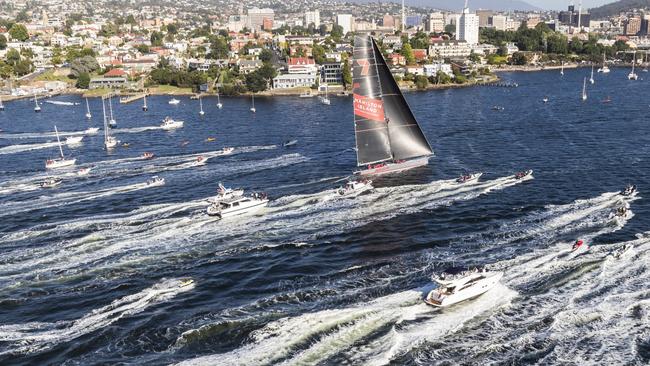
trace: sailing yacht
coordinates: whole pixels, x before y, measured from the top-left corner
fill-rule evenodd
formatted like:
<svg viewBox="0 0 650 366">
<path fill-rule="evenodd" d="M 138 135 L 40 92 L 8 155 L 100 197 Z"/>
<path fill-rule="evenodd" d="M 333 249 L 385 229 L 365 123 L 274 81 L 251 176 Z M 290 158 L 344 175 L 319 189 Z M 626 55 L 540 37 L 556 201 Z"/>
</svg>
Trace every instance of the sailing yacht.
<svg viewBox="0 0 650 366">
<path fill-rule="evenodd" d="M 590 84 L 594 84 L 595 83 L 594 76 L 594 66 L 592 65 L 590 78 L 589 80 Z"/>
<path fill-rule="evenodd" d="M 87 119 L 91 119 L 92 117 L 89 107 L 89 105 L 88 98 L 85 98 L 86 105 L 87 109 L 87 111 L 85 115 L 85 116 Z"/>
<path fill-rule="evenodd" d="M 41 108 L 39 104 L 38 103 L 37 97 L 35 94 L 34 97 L 35 106 L 34 110 L 36 113 L 41 112 Z"/>
<path fill-rule="evenodd" d="M 252 105 L 250 109 L 251 112 L 256 113 L 256 109 L 254 103 L 254 94 L 250 95 L 252 96 Z"/>
<path fill-rule="evenodd" d="M 119 141 L 117 140 L 112 136 L 110 136 L 110 134 L 108 126 L 106 113 L 105 102 L 104 98 L 102 98 L 103 115 L 104 133 L 104 141 L 106 149 L 111 149 L 115 147 L 119 144 Z"/>
<path fill-rule="evenodd" d="M 146 97 L 146 93 L 144 96 L 144 100 L 142 108 L 143 111 L 148 111 L 147 101 Z"/>
<path fill-rule="evenodd" d="M 562 60 L 561 68 L 561 72 L 560 73 L 562 77 L 564 74 L 564 63 Z"/>
<path fill-rule="evenodd" d="M 45 165 L 46 169 L 50 169 L 66 167 L 75 165 L 76 159 L 73 158 L 69 159 L 64 156 L 62 149 L 62 145 L 59 136 L 58 131 L 56 126 L 54 126 L 60 153 L 60 158 L 52 159 L 48 159 Z"/>
<path fill-rule="evenodd" d="M 5 108 L 2 101 L 2 97 L 0 95 L 0 111 L 4 111 L 5 109 Z"/>
<path fill-rule="evenodd" d="M 325 85 L 326 89 L 325 90 L 325 95 L 321 97 L 320 96 L 321 103 L 325 105 L 330 105 L 331 103 L 331 102 L 328 96 L 328 85 Z"/>
<path fill-rule="evenodd" d="M 112 96 L 109 96 L 108 102 L 109 104 L 110 118 L 108 121 L 108 126 L 111 128 L 113 128 L 117 126 L 116 120 L 114 119 L 112 107 Z"/>
<path fill-rule="evenodd" d="M 221 102 L 220 103 L 220 98 L 218 88 L 218 86 L 216 90 L 217 98 L 217 107 L 218 109 L 222 109 L 223 106 Z"/>
<path fill-rule="evenodd" d="M 354 124 L 358 167 L 367 167 L 354 173 L 358 175 L 378 175 L 403 171 L 427 165 L 429 158 L 433 153 L 429 143 L 424 135 L 390 71 L 384 58 L 374 39 L 367 35 L 357 35 L 354 40 L 353 89 Z"/>
<path fill-rule="evenodd" d="M 581 94 L 582 101 L 586 101 L 587 100 L 586 83 L 587 82 L 586 78 L 584 78 L 583 83 L 582 96 Z"/>
<path fill-rule="evenodd" d="M 598 73 L 609 73 L 610 71 L 610 70 L 606 64 L 606 55 L 607 54 L 603 53 L 603 63 L 602 67 L 597 70 Z"/>
<path fill-rule="evenodd" d="M 205 113 L 202 107 L 202 98 L 199 96 L 200 109 L 199 113 L 202 117 Z"/>
<path fill-rule="evenodd" d="M 636 51 L 634 54 L 632 66 L 632 70 L 631 71 L 628 75 L 628 79 L 631 80 L 636 80 L 638 79 L 638 75 L 635 73 L 636 55 Z"/>
</svg>

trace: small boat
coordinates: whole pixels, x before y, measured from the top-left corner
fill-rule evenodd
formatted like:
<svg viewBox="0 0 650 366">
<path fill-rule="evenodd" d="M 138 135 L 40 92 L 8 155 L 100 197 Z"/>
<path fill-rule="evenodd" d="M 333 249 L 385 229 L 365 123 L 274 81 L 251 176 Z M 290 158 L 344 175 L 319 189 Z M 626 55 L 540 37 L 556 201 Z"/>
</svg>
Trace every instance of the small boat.
<svg viewBox="0 0 650 366">
<path fill-rule="evenodd" d="M 147 180 L 146 184 L 151 187 L 158 186 L 163 186 L 165 183 L 165 179 L 157 176 L 153 176 L 153 177 L 148 180 Z"/>
<path fill-rule="evenodd" d="M 438 307 L 445 307 L 478 297 L 488 291 L 496 285 L 503 276 L 503 272 L 490 272 L 485 270 L 481 271 L 476 270 L 463 273 L 450 280 L 436 278 L 432 279 L 439 284 L 439 287 L 429 292 L 424 301 L 430 305 Z"/>
<path fill-rule="evenodd" d="M 222 109 L 223 106 L 221 102 L 220 101 L 220 97 L 218 89 L 218 86 L 216 89 L 217 103 L 217 107 L 218 109 Z"/>
<path fill-rule="evenodd" d="M 161 128 L 165 130 L 170 130 L 183 127 L 184 123 L 183 121 L 176 121 L 169 117 L 165 117 L 161 125 Z"/>
<path fill-rule="evenodd" d="M 466 183 L 474 181 L 476 181 L 481 177 L 483 173 L 475 173 L 473 174 L 468 174 L 462 175 L 458 178 L 456 180 L 457 183 Z"/>
<path fill-rule="evenodd" d="M 532 175 L 533 171 L 534 170 L 525 170 L 527 171 L 522 171 L 515 174 L 514 177 L 515 179 L 520 180 L 524 178 Z"/>
<path fill-rule="evenodd" d="M 76 172 L 78 176 L 83 176 L 88 175 L 90 171 L 93 168 L 89 167 L 85 167 L 80 169 Z"/>
<path fill-rule="evenodd" d="M 41 112 L 41 108 L 38 102 L 37 97 L 35 94 L 34 97 L 35 106 L 34 110 L 36 113 Z"/>
<path fill-rule="evenodd" d="M 153 159 L 155 155 L 153 153 L 149 152 L 144 152 L 141 156 L 142 159 L 147 160 Z"/>
<path fill-rule="evenodd" d="M 623 206 L 617 209 L 614 214 L 615 217 L 626 217 L 628 212 L 628 211 L 627 207 Z"/>
<path fill-rule="evenodd" d="M 223 218 L 251 213 L 267 205 L 269 201 L 265 193 L 254 193 L 249 196 L 242 196 L 212 204 L 207 209 L 207 214 L 211 216 L 215 216 L 221 219 Z"/>
<path fill-rule="evenodd" d="M 586 252 L 588 249 L 589 251 L 589 245 L 584 242 L 583 240 L 577 240 L 572 246 L 570 253 L 579 253 Z"/>
<path fill-rule="evenodd" d="M 5 107 L 2 101 L 2 97 L 0 95 L 0 111 L 4 111 L 5 109 Z"/>
<path fill-rule="evenodd" d="M 75 165 L 76 159 L 73 158 L 69 159 L 65 157 L 63 153 L 62 146 L 56 126 L 54 126 L 60 153 L 60 158 L 52 159 L 48 159 L 45 165 L 46 169 L 52 169 L 66 167 Z"/>
<path fill-rule="evenodd" d="M 291 140 L 286 141 L 283 143 L 283 147 L 291 147 L 296 145 L 298 141 L 299 140 L 293 139 Z"/>
<path fill-rule="evenodd" d="M 130 145 L 129 143 L 123 143 L 122 146 L 123 147 L 127 148 L 131 146 Z"/>
<path fill-rule="evenodd" d="M 100 128 L 94 127 L 93 127 L 86 129 L 84 132 L 84 134 L 89 135 L 93 135 L 98 133 L 99 129 Z"/>
<path fill-rule="evenodd" d="M 193 284 L 194 284 L 194 280 L 190 278 L 191 279 L 186 279 L 182 280 L 179 284 L 179 288 L 181 288 L 189 286 Z"/>
<path fill-rule="evenodd" d="M 606 64 L 606 56 L 604 52 L 603 55 L 603 63 L 602 67 L 597 70 L 598 73 L 609 73 L 610 71 L 610 70 Z"/>
<path fill-rule="evenodd" d="M 53 188 L 61 184 L 62 182 L 62 180 L 58 178 L 50 177 L 49 177 L 44 180 L 44 181 L 40 183 L 40 187 L 43 188 Z"/>
<path fill-rule="evenodd" d="M 589 80 L 590 84 L 594 84 L 595 83 L 594 76 L 594 66 L 592 65 L 590 78 Z"/>
<path fill-rule="evenodd" d="M 66 138 L 66 145 L 76 145 L 81 143 L 83 139 L 84 136 L 83 135 L 81 136 L 71 136 Z"/>
<path fill-rule="evenodd" d="M 205 165 L 208 159 L 203 156 L 198 156 L 194 163 L 195 166 L 198 166 Z"/>
<path fill-rule="evenodd" d="M 611 257 L 615 259 L 621 259 L 627 253 L 634 247 L 632 244 L 626 244 L 610 252 Z"/>
<path fill-rule="evenodd" d="M 234 152 L 234 148 L 232 147 L 225 147 L 221 149 L 220 154 L 223 155 L 228 155 L 233 153 Z"/>
<path fill-rule="evenodd" d="M 543 103 L 548 103 L 549 99 L 548 97 L 545 97 L 541 100 L 543 100 Z"/>
<path fill-rule="evenodd" d="M 638 76 L 635 72 L 636 56 L 636 51 L 634 54 L 632 66 L 632 70 L 631 71 L 628 75 L 628 80 L 638 80 Z"/>
<path fill-rule="evenodd" d="M 196 100 L 200 99 L 200 94 L 193 94 L 190 96 L 190 100 Z"/>
<path fill-rule="evenodd" d="M 251 112 L 256 113 L 256 109 L 254 103 L 254 95 L 251 95 L 252 99 L 252 105 L 250 109 Z"/>
<path fill-rule="evenodd" d="M 620 195 L 627 197 L 632 196 L 635 192 L 636 194 L 636 185 L 627 185 L 620 193 Z"/>
<path fill-rule="evenodd" d="M 612 101 L 610 97 L 608 95 L 606 98 L 602 100 L 602 103 L 610 103 Z"/>
<path fill-rule="evenodd" d="M 206 138 L 205 142 L 213 142 L 217 139 L 213 137 L 209 137 L 207 138 Z"/>
<path fill-rule="evenodd" d="M 200 104 L 200 109 L 199 113 L 202 117 L 205 113 L 202 106 L 202 100 L 200 96 L 199 97 L 198 99 Z"/>
<path fill-rule="evenodd" d="M 180 100 L 173 98 L 167 102 L 169 103 L 167 104 L 174 105 L 178 105 L 180 102 Z"/>
<path fill-rule="evenodd" d="M 587 99 L 586 82 L 586 78 L 584 78 L 583 81 L 583 87 L 582 91 L 581 98 L 582 101 L 586 101 Z"/>
<path fill-rule="evenodd" d="M 502 111 L 506 109 L 502 106 L 496 106 L 496 105 L 492 107 L 492 110 L 497 111 Z"/>
<path fill-rule="evenodd" d="M 244 189 L 238 189 L 226 188 L 220 181 L 217 195 L 206 200 L 211 203 L 216 203 L 227 200 L 231 200 L 240 197 L 244 195 Z"/>
<path fill-rule="evenodd" d="M 343 186 L 338 189 L 337 192 L 340 196 L 351 197 L 355 197 L 366 192 L 371 191 L 375 188 L 372 185 L 372 180 L 362 179 L 364 180 L 350 180 Z"/>
<path fill-rule="evenodd" d="M 89 106 L 88 98 L 85 98 L 86 105 L 87 109 L 85 116 L 87 119 L 91 119 L 92 117 L 92 115 L 90 111 Z"/>
<path fill-rule="evenodd" d="M 301 98 L 311 98 L 314 96 L 310 93 L 312 92 L 304 92 L 306 93 L 302 93 L 298 96 Z"/>
<path fill-rule="evenodd" d="M 147 101 L 146 97 L 146 93 L 143 98 L 144 100 L 142 108 L 143 111 L 148 111 Z"/>
</svg>

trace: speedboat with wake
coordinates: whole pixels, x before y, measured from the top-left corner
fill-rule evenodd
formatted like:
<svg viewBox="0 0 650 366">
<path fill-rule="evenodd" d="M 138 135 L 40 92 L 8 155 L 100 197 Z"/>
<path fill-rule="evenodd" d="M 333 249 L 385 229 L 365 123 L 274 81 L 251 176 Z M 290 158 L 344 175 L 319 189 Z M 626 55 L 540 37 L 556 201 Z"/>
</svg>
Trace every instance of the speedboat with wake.
<svg viewBox="0 0 650 366">
<path fill-rule="evenodd" d="M 298 140 L 294 139 L 286 141 L 283 143 L 283 147 L 290 147 L 295 146 L 298 142 Z"/>
<path fill-rule="evenodd" d="M 520 180 L 527 177 L 532 175 L 533 171 L 534 170 L 525 170 L 527 171 L 522 171 L 515 174 L 514 177 L 515 179 Z"/>
<path fill-rule="evenodd" d="M 267 206 L 269 201 L 265 193 L 254 193 L 249 196 L 241 196 L 211 204 L 207 209 L 207 215 L 218 217 L 219 219 L 251 213 L 256 211 L 263 207 Z"/>
<path fill-rule="evenodd" d="M 206 200 L 210 203 L 218 203 L 222 201 L 230 200 L 244 196 L 244 190 L 240 189 L 226 188 L 220 181 L 217 195 Z"/>
<path fill-rule="evenodd" d="M 145 160 L 149 160 L 153 159 L 155 155 L 151 152 L 144 152 L 141 156 L 141 158 Z"/>
<path fill-rule="evenodd" d="M 483 173 L 475 173 L 473 174 L 468 174 L 462 175 L 458 178 L 456 180 L 457 183 L 467 183 L 471 182 L 476 181 L 481 177 Z"/>
<path fill-rule="evenodd" d="M 60 158 L 50 159 L 47 160 L 45 165 L 47 169 L 52 169 L 73 166 L 76 162 L 76 158 L 66 158 L 63 153 L 62 147 L 57 128 L 55 127 L 55 131 L 57 139 L 59 149 L 60 153 Z"/>
<path fill-rule="evenodd" d="M 578 240 L 572 245 L 571 252 L 573 254 L 578 254 L 583 253 L 589 250 L 589 245 L 582 240 Z"/>
<path fill-rule="evenodd" d="M 438 307 L 445 307 L 477 297 L 488 291 L 496 285 L 503 276 L 503 272 L 490 272 L 485 270 L 481 271 L 476 270 L 462 273 L 450 279 L 440 278 L 433 278 L 434 282 L 438 283 L 439 287 L 429 292 L 424 301 L 430 305 Z"/>
<path fill-rule="evenodd" d="M 147 186 L 153 187 L 157 186 L 161 186 L 165 185 L 165 179 L 157 176 L 153 176 L 153 177 L 146 181 Z"/>
<path fill-rule="evenodd" d="M 100 128 L 94 127 L 90 127 L 84 131 L 84 134 L 89 135 L 93 135 L 98 133 L 99 129 Z"/>
<path fill-rule="evenodd" d="M 76 145 L 81 144 L 82 140 L 83 140 L 83 136 L 71 136 L 66 138 L 66 145 Z"/>
<path fill-rule="evenodd" d="M 355 197 L 369 191 L 372 191 L 374 188 L 371 180 L 364 179 L 362 180 L 351 180 L 337 190 L 338 195 L 346 197 Z"/>
<path fill-rule="evenodd" d="M 198 166 L 205 165 L 208 159 L 203 156 L 198 156 L 194 163 L 195 166 Z"/>
<path fill-rule="evenodd" d="M 620 195 L 627 197 L 632 196 L 636 191 L 636 185 L 627 185 L 624 189 L 624 190 L 620 192 Z"/>
<path fill-rule="evenodd" d="M 83 167 L 76 172 L 78 176 L 83 176 L 88 175 L 90 171 L 93 168 L 89 167 Z"/>
<path fill-rule="evenodd" d="M 53 188 L 61 184 L 62 182 L 62 180 L 58 178 L 49 177 L 44 180 L 44 181 L 40 183 L 40 187 L 43 188 Z"/>
<path fill-rule="evenodd" d="M 625 218 L 627 215 L 628 211 L 627 207 L 623 206 L 617 209 L 614 214 L 614 217 L 620 217 Z"/>
<path fill-rule="evenodd" d="M 183 121 L 177 121 L 169 117 L 165 117 L 161 125 L 161 128 L 165 130 L 170 130 L 183 127 L 184 123 Z"/>
<path fill-rule="evenodd" d="M 228 155 L 233 153 L 234 152 L 234 148 L 232 147 L 225 147 L 220 150 L 221 155 Z"/>
<path fill-rule="evenodd" d="M 357 165 L 360 169 L 354 172 L 355 175 L 368 176 L 396 173 L 427 165 L 433 152 L 427 140 L 393 76 L 374 38 L 366 34 L 359 34 L 354 37 L 353 64 L 353 107 L 355 138 L 357 151 Z M 369 69 L 367 65 L 375 65 Z"/>
</svg>

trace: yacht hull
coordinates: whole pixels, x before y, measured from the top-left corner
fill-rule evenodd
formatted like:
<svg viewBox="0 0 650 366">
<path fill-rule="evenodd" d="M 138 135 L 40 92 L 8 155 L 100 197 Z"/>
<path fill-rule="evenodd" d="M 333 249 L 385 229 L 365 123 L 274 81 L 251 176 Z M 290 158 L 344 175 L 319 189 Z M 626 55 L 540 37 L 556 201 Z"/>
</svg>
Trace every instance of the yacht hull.
<svg viewBox="0 0 650 366">
<path fill-rule="evenodd" d="M 378 167 L 371 167 L 367 169 L 356 171 L 354 173 L 355 175 L 366 176 L 376 176 L 380 175 L 398 173 L 415 168 L 428 165 L 429 161 L 429 157 L 423 157 L 400 162 L 386 163 Z"/>
</svg>

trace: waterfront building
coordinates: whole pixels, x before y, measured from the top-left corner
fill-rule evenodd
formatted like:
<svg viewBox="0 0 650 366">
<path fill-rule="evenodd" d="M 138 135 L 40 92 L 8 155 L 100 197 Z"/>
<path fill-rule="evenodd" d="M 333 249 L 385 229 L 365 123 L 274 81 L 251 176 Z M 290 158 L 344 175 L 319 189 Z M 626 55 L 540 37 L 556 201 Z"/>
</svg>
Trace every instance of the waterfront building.
<svg viewBox="0 0 650 366">
<path fill-rule="evenodd" d="M 463 58 L 468 57 L 471 53 L 472 48 L 466 41 L 450 40 L 448 41 L 442 40 L 438 41 L 432 41 L 429 47 L 429 53 L 432 57 L 453 58 Z"/>
<path fill-rule="evenodd" d="M 322 64 L 321 71 L 321 79 L 324 83 L 331 84 L 342 84 L 343 82 L 342 76 L 343 66 L 343 62 L 326 62 Z"/>
<path fill-rule="evenodd" d="M 289 74 L 312 74 L 318 72 L 318 67 L 313 59 L 308 58 L 304 57 L 289 57 L 287 64 L 287 70 Z"/>
<path fill-rule="evenodd" d="M 284 74 L 276 76 L 273 80 L 273 88 L 278 89 L 283 89 L 301 87 L 310 87 L 317 83 L 318 78 L 318 74 L 314 73 L 315 74 Z"/>
</svg>

